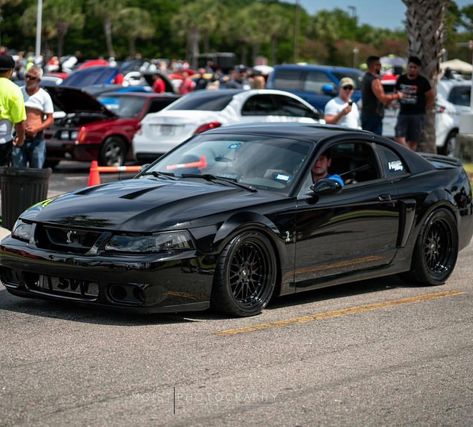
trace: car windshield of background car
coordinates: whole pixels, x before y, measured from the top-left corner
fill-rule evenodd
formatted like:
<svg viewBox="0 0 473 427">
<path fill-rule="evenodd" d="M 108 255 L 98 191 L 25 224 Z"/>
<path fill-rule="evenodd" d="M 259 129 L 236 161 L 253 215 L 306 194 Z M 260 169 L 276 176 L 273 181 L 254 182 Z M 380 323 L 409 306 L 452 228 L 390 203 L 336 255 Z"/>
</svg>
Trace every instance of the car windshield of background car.
<svg viewBox="0 0 473 427">
<path fill-rule="evenodd" d="M 145 97 L 118 96 L 105 95 L 98 98 L 99 101 L 103 104 L 110 110 L 116 114 L 120 117 L 135 117 L 139 115 L 143 108 L 145 101 Z"/>
<path fill-rule="evenodd" d="M 176 176 L 189 175 L 203 175 L 207 174 L 226 178 L 261 189 L 283 192 L 288 193 L 307 162 L 313 147 L 312 143 L 285 138 L 269 137 L 260 137 L 244 135 L 200 135 L 187 142 L 158 162 L 145 172 L 149 173 L 153 171 L 165 173 L 172 173 Z"/>
<path fill-rule="evenodd" d="M 213 92 L 199 91 L 185 96 L 179 99 L 166 108 L 166 110 L 191 110 L 214 111 L 222 111 L 229 103 L 233 99 L 234 93 L 230 94 L 224 94 L 218 91 Z"/>
</svg>

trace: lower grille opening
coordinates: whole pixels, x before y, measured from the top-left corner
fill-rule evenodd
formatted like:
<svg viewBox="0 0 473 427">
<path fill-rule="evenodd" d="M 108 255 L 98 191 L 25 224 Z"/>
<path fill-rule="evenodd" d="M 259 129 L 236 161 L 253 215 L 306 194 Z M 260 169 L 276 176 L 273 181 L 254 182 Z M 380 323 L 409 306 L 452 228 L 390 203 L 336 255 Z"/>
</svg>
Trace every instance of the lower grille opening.
<svg viewBox="0 0 473 427">
<path fill-rule="evenodd" d="M 112 301 L 117 303 L 138 305 L 142 305 L 145 299 L 143 290 L 139 286 L 133 285 L 125 285 L 113 284 L 108 287 L 109 292 L 109 296 Z"/>
<path fill-rule="evenodd" d="M 6 267 L 0 267 L 0 280 L 5 286 L 9 286 L 18 287 L 20 283 L 19 282 L 12 270 Z"/>
</svg>

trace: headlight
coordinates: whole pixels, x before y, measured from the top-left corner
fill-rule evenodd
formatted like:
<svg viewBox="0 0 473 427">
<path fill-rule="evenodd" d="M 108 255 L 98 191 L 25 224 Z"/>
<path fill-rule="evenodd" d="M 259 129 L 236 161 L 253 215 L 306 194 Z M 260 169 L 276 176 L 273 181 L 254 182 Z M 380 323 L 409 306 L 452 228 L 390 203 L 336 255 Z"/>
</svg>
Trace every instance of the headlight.
<svg viewBox="0 0 473 427">
<path fill-rule="evenodd" d="M 177 232 L 167 232 L 155 234 L 147 236 L 138 236 L 116 235 L 112 237 L 107 243 L 105 247 L 105 251 L 123 252 L 132 253 L 149 253 L 182 251 L 192 249 L 194 248 L 191 236 L 187 231 L 181 231 Z"/>
<path fill-rule="evenodd" d="M 32 235 L 33 225 L 34 224 L 28 223 L 27 223 L 19 219 L 15 223 L 13 227 L 12 233 L 12 237 L 22 240 L 27 241 L 29 241 Z"/>
</svg>

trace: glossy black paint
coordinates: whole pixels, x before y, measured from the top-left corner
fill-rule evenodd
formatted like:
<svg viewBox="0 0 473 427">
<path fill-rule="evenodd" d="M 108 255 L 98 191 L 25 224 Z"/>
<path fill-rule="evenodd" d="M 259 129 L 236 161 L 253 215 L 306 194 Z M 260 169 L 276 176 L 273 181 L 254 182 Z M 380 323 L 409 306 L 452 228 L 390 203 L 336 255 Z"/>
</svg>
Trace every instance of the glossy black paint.
<svg viewBox="0 0 473 427">
<path fill-rule="evenodd" d="M 282 295 L 305 290 L 408 271 L 416 239 L 423 221 L 431 211 L 443 206 L 453 213 L 457 221 L 460 249 L 468 244 L 473 233 L 472 194 L 468 178 L 459 162 L 442 156 L 420 156 L 390 141 L 369 133 L 327 126 L 292 124 L 230 126 L 209 131 L 211 135 L 246 134 L 267 136 L 279 135 L 313 142 L 312 160 L 324 150 L 342 142 L 355 140 L 375 149 L 377 167 L 381 171 L 379 179 L 346 186 L 330 194 L 316 194 L 304 187 L 305 175 L 310 165 L 297 177 L 289 195 L 263 190 L 255 192 L 200 180 L 146 178 L 142 177 L 79 190 L 36 205 L 21 215 L 22 220 L 36 222 L 38 232 L 44 227 L 62 227 L 68 230 L 93 230 L 104 238 L 112 233 L 140 235 L 162 231 L 187 230 L 191 233 L 196 248 L 177 254 L 109 255 L 105 253 L 79 254 L 49 250 L 8 236 L 0 245 L 0 278 L 10 292 L 16 295 L 75 300 L 87 304 L 155 312 L 201 310 L 209 306 L 216 262 L 225 245 L 236 235 L 246 230 L 258 230 L 270 238 L 278 268 L 278 283 L 277 294 Z M 38 274 L 99 282 L 99 296 L 94 299 L 42 292 L 35 287 Z M 398 155 L 409 168 L 403 176 L 387 177 L 380 147 L 387 147 Z M 130 290 L 126 298 L 118 301 L 113 298 L 115 284 Z"/>
</svg>

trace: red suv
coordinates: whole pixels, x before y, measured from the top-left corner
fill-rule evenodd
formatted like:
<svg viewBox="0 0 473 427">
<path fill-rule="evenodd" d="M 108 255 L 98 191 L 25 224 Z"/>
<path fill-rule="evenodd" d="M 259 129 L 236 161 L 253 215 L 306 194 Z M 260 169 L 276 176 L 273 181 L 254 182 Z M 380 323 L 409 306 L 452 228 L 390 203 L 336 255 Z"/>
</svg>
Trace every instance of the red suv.
<svg viewBox="0 0 473 427">
<path fill-rule="evenodd" d="M 148 113 L 159 111 L 177 99 L 178 95 L 139 92 L 121 93 L 115 92 L 107 93 L 96 98 L 82 90 L 68 87 L 46 87 L 56 107 L 60 112 L 55 112 L 55 121 L 53 126 L 45 131 L 45 136 L 47 148 L 46 159 L 46 166 L 55 167 L 63 159 L 71 160 L 84 161 L 98 160 L 99 164 L 104 166 L 121 165 L 127 160 L 132 160 L 131 144 L 134 134 L 138 130 L 141 119 Z"/>
</svg>

